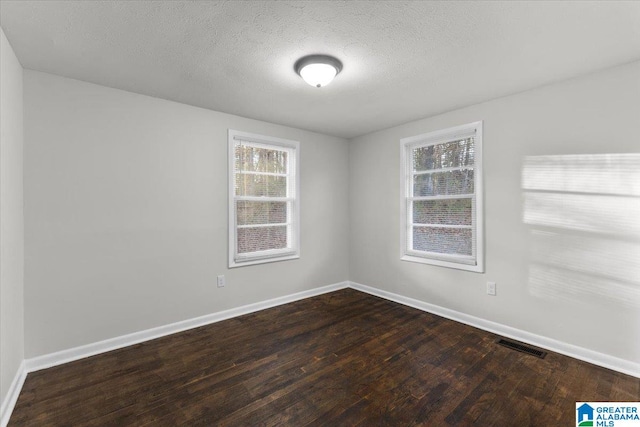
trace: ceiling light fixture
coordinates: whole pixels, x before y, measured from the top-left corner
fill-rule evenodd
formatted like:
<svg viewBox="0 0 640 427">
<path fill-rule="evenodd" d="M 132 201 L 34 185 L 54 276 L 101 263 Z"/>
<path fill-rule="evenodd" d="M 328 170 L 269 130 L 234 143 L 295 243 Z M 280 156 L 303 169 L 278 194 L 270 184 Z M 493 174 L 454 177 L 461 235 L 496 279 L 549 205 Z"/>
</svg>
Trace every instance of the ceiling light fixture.
<svg viewBox="0 0 640 427">
<path fill-rule="evenodd" d="M 341 61 L 334 57 L 326 55 L 311 55 L 300 58 L 295 64 L 294 68 L 297 74 L 301 76 L 303 80 L 312 86 L 319 87 L 328 85 L 342 69 L 342 65 Z"/>
</svg>

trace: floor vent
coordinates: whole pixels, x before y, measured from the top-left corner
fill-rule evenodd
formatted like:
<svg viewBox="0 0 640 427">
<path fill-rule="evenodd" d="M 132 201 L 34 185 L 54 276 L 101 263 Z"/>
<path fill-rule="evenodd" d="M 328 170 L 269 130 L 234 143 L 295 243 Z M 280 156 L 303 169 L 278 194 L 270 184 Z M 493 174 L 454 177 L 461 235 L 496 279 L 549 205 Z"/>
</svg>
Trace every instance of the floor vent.
<svg viewBox="0 0 640 427">
<path fill-rule="evenodd" d="M 504 339 L 499 339 L 497 342 L 498 344 L 511 349 L 514 350 L 535 356 L 542 359 L 546 356 L 547 352 L 537 349 L 528 345 Z"/>
</svg>

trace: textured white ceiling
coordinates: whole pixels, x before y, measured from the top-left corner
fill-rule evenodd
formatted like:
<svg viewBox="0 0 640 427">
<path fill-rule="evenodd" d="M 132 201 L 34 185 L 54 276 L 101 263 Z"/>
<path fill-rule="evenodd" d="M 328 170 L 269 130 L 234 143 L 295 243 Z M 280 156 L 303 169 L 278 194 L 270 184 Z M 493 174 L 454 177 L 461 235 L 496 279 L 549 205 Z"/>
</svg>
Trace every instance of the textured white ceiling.
<svg viewBox="0 0 640 427">
<path fill-rule="evenodd" d="M 23 67 L 229 113 L 348 138 L 596 70 L 640 59 L 640 2 L 512 2 L 296 1 L 0 1 L 0 22 Z M 344 62 L 343 72 L 327 87 L 319 89 L 307 85 L 293 71 L 293 63 L 301 56 L 316 53 L 332 54 Z"/>
</svg>

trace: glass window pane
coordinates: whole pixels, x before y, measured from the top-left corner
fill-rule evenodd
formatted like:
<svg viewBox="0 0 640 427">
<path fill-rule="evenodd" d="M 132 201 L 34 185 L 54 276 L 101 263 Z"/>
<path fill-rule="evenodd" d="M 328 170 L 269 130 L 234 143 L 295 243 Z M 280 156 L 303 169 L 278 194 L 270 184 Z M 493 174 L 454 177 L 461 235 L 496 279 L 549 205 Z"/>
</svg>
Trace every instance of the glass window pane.
<svg viewBox="0 0 640 427">
<path fill-rule="evenodd" d="M 241 228 L 237 230 L 237 240 L 238 253 L 246 253 L 274 249 L 282 249 L 287 248 L 287 226 L 276 226 L 274 227 L 246 228 Z"/>
<path fill-rule="evenodd" d="M 242 201 L 236 201 L 237 225 L 269 224 L 282 223 L 287 223 L 287 202 L 264 202 Z"/>
<path fill-rule="evenodd" d="M 413 222 L 423 224 L 452 225 L 472 225 L 472 199 L 469 198 L 465 199 L 430 200 L 420 201 L 413 201 Z"/>
<path fill-rule="evenodd" d="M 471 168 L 470 170 L 458 170 L 443 172 L 438 172 L 414 176 L 414 196 L 458 195 L 459 194 L 474 194 L 474 172 Z"/>
<path fill-rule="evenodd" d="M 235 189 L 236 195 L 243 196 L 281 197 L 287 197 L 287 178 L 283 176 L 257 175 L 251 174 L 241 174 L 235 173 Z"/>
<path fill-rule="evenodd" d="M 243 145 L 237 144 L 235 147 L 235 171 L 242 171 L 266 172 L 275 173 L 287 173 L 287 151 L 279 150 L 275 149 L 259 148 L 248 145 Z"/>
<path fill-rule="evenodd" d="M 441 228 L 419 227 L 414 227 L 413 232 L 413 249 L 419 251 L 424 251 L 444 254 L 457 255 L 472 255 L 472 233 L 471 229 L 457 229 Z"/>
<path fill-rule="evenodd" d="M 422 147 L 412 149 L 413 171 L 420 171 L 447 168 L 453 167 L 470 166 L 474 165 L 474 138 L 468 138 L 454 141 Z"/>
</svg>

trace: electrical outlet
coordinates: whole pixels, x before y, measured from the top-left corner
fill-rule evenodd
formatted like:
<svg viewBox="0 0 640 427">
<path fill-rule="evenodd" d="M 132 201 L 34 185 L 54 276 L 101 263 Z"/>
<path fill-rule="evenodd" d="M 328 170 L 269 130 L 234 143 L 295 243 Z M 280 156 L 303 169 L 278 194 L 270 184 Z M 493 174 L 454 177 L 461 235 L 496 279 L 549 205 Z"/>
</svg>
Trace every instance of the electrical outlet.
<svg viewBox="0 0 640 427">
<path fill-rule="evenodd" d="M 487 294 L 492 296 L 496 296 L 496 283 L 494 282 L 487 282 Z"/>
<path fill-rule="evenodd" d="M 226 283 L 225 276 L 223 275 L 218 275 L 217 278 L 217 286 L 220 287 L 225 287 Z"/>
</svg>

